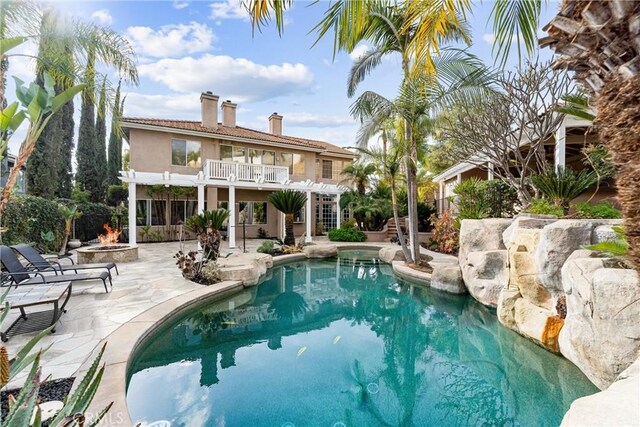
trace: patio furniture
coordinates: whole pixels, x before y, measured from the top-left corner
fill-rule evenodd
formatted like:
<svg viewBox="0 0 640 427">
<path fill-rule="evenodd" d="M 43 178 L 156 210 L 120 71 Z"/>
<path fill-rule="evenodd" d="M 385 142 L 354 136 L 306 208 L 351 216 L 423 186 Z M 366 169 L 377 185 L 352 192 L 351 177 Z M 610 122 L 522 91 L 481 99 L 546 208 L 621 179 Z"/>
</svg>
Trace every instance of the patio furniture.
<svg viewBox="0 0 640 427">
<path fill-rule="evenodd" d="M 79 270 L 87 270 L 106 269 L 111 277 L 111 269 L 115 269 L 116 273 L 119 274 L 117 266 L 114 262 L 102 263 L 77 264 L 69 257 L 65 258 L 71 262 L 71 265 L 64 265 L 55 259 L 45 258 L 38 250 L 27 244 L 18 244 L 10 247 L 13 249 L 28 261 L 27 269 L 34 269 L 37 271 L 51 271 L 63 273 L 66 271 L 74 271 L 77 275 Z"/>
<path fill-rule="evenodd" d="M 40 272 L 30 271 L 21 264 L 13 250 L 3 244 L 0 248 L 0 263 L 4 266 L 6 270 L 4 274 L 10 277 L 13 284 L 17 286 L 44 284 L 50 284 L 102 279 L 106 293 L 109 291 L 106 282 L 108 279 L 112 287 L 112 282 L 111 277 L 108 271 L 74 274 L 46 275 Z"/>
<path fill-rule="evenodd" d="M 4 343 L 12 336 L 24 333 L 40 331 L 54 325 L 52 332 L 55 332 L 55 326 L 63 313 L 66 312 L 65 308 L 72 291 L 72 282 L 67 282 L 66 286 L 54 283 L 31 285 L 21 285 L 10 289 L 5 301 L 10 303 L 12 309 L 20 309 L 20 316 L 10 324 L 8 328 L 0 332 L 0 338 Z M 52 304 L 54 309 L 27 313 L 24 308 Z"/>
</svg>

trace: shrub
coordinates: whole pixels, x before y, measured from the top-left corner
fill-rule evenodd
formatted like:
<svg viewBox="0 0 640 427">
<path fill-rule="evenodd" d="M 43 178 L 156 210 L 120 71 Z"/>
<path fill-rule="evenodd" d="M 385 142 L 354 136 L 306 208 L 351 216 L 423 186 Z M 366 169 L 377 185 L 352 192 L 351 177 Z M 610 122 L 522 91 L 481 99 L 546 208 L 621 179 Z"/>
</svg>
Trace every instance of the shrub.
<svg viewBox="0 0 640 427">
<path fill-rule="evenodd" d="M 337 229 L 329 230 L 328 237 L 330 241 L 349 242 L 364 242 L 367 237 L 365 233 L 361 231 L 354 228 L 341 228 Z"/>
<path fill-rule="evenodd" d="M 602 202 L 597 204 L 593 204 L 588 202 L 582 202 L 575 205 L 576 213 L 576 217 L 590 219 L 617 219 L 621 218 L 621 212 L 617 209 L 607 202 Z"/>
<path fill-rule="evenodd" d="M 568 213 L 569 205 L 570 201 L 574 199 L 594 185 L 598 182 L 598 177 L 595 172 L 587 170 L 583 170 L 576 172 L 569 168 L 559 168 L 558 170 L 551 168 L 541 174 L 532 175 L 531 180 L 534 186 L 548 199 L 556 206 L 563 208 L 563 214 Z"/>
<path fill-rule="evenodd" d="M 560 206 L 552 205 L 548 200 L 544 199 L 533 199 L 529 207 L 522 212 L 535 214 L 546 215 L 553 215 L 559 217 L 564 217 L 564 209 Z"/>
<path fill-rule="evenodd" d="M 341 223 L 340 228 L 346 229 L 355 228 L 356 228 L 357 224 L 355 219 L 351 218 L 342 222 Z"/>
<path fill-rule="evenodd" d="M 459 245 L 459 232 L 456 226 L 456 222 L 451 211 L 452 210 L 447 210 L 439 217 L 432 215 L 431 221 L 433 224 L 433 239 L 437 244 L 439 252 L 447 254 L 457 253 Z"/>
<path fill-rule="evenodd" d="M 425 203 L 419 202 L 417 206 L 418 216 L 418 232 L 429 232 L 432 230 L 433 226 L 431 222 L 431 218 L 437 211 L 435 206 Z"/>
<path fill-rule="evenodd" d="M 268 233 L 264 228 L 260 227 L 257 230 L 257 237 L 260 239 L 265 239 L 269 238 L 269 234 Z"/>
<path fill-rule="evenodd" d="M 104 225 L 110 223 L 113 213 L 113 209 L 104 204 L 96 203 L 78 203 L 77 208 L 78 212 L 81 212 L 81 216 L 75 221 L 75 234 L 76 238 L 84 242 L 87 242 L 96 239 L 98 235 L 104 233 Z"/>
<path fill-rule="evenodd" d="M 463 219 L 481 219 L 490 217 L 497 218 L 508 217 L 513 216 L 518 201 L 516 191 L 502 180 L 480 180 L 477 178 L 472 178 L 461 182 L 455 187 L 454 192 L 458 197 L 455 202 L 458 208 L 458 218 Z"/>
<path fill-rule="evenodd" d="M 207 281 L 210 284 L 217 283 L 220 279 L 220 270 L 218 264 L 214 261 L 209 260 L 209 261 L 204 262 L 204 265 L 201 270 L 201 274 Z"/>
<path fill-rule="evenodd" d="M 275 255 L 283 252 L 281 248 L 277 246 L 275 242 L 271 240 L 268 240 L 268 241 L 261 242 L 263 243 L 256 249 L 257 252 L 271 255 Z"/>
<path fill-rule="evenodd" d="M 2 218 L 3 226 L 8 229 L 2 236 L 3 244 L 10 245 L 22 243 L 34 244 L 40 250 L 46 252 L 58 251 L 61 247 L 65 223 L 64 216 L 57 202 L 35 196 L 27 195 L 16 195 L 11 198 Z"/>
</svg>

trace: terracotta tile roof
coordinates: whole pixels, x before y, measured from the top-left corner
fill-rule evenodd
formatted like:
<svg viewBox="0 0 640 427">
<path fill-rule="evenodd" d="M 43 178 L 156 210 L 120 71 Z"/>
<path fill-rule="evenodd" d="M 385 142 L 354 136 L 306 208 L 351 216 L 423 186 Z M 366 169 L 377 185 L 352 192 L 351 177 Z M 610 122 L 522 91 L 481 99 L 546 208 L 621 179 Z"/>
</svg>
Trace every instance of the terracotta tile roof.
<svg viewBox="0 0 640 427">
<path fill-rule="evenodd" d="M 155 126 L 180 130 L 201 132 L 213 135 L 236 137 L 249 139 L 267 143 L 271 142 L 314 149 L 321 151 L 325 150 L 330 153 L 354 155 L 351 152 L 342 148 L 322 141 L 318 141 L 288 136 L 279 136 L 264 132 L 238 126 L 234 128 L 219 125 L 218 129 L 212 129 L 204 126 L 198 121 L 155 119 L 128 117 L 122 118 L 122 126 L 126 128 L 128 123 Z"/>
</svg>

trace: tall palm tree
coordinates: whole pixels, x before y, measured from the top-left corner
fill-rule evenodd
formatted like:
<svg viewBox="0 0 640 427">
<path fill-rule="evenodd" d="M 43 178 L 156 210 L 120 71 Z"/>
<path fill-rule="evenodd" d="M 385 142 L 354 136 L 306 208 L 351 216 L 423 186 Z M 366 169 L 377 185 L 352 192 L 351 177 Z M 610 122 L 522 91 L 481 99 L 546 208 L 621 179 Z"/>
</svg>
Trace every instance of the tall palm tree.
<svg viewBox="0 0 640 427">
<path fill-rule="evenodd" d="M 364 195 L 367 187 L 369 184 L 371 176 L 375 173 L 377 168 L 375 164 L 357 161 L 346 166 L 341 173 L 345 178 L 343 183 L 353 184 L 360 195 Z"/>
<path fill-rule="evenodd" d="M 268 198 L 269 201 L 274 207 L 285 215 L 285 234 L 284 245 L 295 245 L 295 238 L 293 229 L 294 219 L 294 215 L 302 209 L 305 205 L 307 198 L 305 194 L 301 192 L 293 190 L 282 190 L 270 194 Z"/>
</svg>

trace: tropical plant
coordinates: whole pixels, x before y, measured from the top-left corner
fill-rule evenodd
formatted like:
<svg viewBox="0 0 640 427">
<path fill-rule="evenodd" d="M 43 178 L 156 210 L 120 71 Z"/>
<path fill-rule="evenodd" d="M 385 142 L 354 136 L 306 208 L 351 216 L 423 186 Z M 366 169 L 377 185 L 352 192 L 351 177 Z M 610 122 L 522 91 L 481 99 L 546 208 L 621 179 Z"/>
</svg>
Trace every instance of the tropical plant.
<svg viewBox="0 0 640 427">
<path fill-rule="evenodd" d="M 305 194 L 301 192 L 287 189 L 271 193 L 268 198 L 269 202 L 279 211 L 285 215 L 285 233 L 284 244 L 289 246 L 291 245 L 295 245 L 295 238 L 293 229 L 294 219 L 294 215 L 302 209 L 305 205 L 307 198 Z"/>
<path fill-rule="evenodd" d="M 342 194 L 340 200 L 340 208 L 349 210 L 358 226 L 361 230 L 372 231 L 377 231 L 381 230 L 386 222 L 392 215 L 392 207 L 389 195 L 384 193 L 380 194 L 380 185 L 373 190 L 365 194 L 361 194 L 356 190 L 350 190 Z"/>
<path fill-rule="evenodd" d="M 459 245 L 459 231 L 456 225 L 455 219 L 451 210 L 447 210 L 438 217 L 435 215 L 432 216 L 431 221 L 433 225 L 433 238 L 440 252 L 447 254 L 449 254 L 457 252 Z"/>
<path fill-rule="evenodd" d="M 40 388 L 46 380 L 42 380 L 42 368 L 40 364 L 40 360 L 42 353 L 47 351 L 47 347 L 37 352 L 32 352 L 43 337 L 51 333 L 53 325 L 31 338 L 16 354 L 11 360 L 6 347 L 0 346 L 0 387 L 4 387 L 21 372 L 31 366 L 23 385 L 17 395 L 8 397 L 8 412 L 3 416 L 2 425 L 9 427 L 18 427 L 27 426 L 38 427 L 42 426 L 39 397 Z M 47 424 L 53 426 L 82 426 L 85 418 L 85 414 L 95 394 L 104 374 L 104 366 L 99 365 L 105 350 L 105 344 L 73 392 L 64 399 L 62 408 Z M 9 314 L 11 307 L 10 303 L 6 300 L 9 290 L 0 294 L 0 328 Z M 91 418 L 91 425 L 97 425 L 112 406 L 110 404 Z"/>
<path fill-rule="evenodd" d="M 612 257 L 621 258 L 628 256 L 629 245 L 623 228 L 619 226 L 613 226 L 612 228 L 616 235 L 616 239 L 612 241 L 606 241 L 591 245 L 586 246 L 587 249 L 600 252 Z"/>
<path fill-rule="evenodd" d="M 275 242 L 271 240 L 268 240 L 261 243 L 261 245 L 255 250 L 259 253 L 263 253 L 271 255 L 276 255 L 282 253 L 282 249 L 281 248 L 277 246 Z"/>
<path fill-rule="evenodd" d="M 570 168 L 562 167 L 558 168 L 549 168 L 544 173 L 531 175 L 531 180 L 534 186 L 554 205 L 562 208 L 566 216 L 569 210 L 569 203 L 574 199 L 596 184 L 598 179 L 594 171 L 582 170 L 577 173 Z"/>
<path fill-rule="evenodd" d="M 347 183 L 351 184 L 355 187 L 359 194 L 364 195 L 367 187 L 369 185 L 371 177 L 376 170 L 376 166 L 371 163 L 366 163 L 358 161 L 350 164 L 343 168 L 341 175 L 345 177 L 342 183 Z"/>
<path fill-rule="evenodd" d="M 67 250 L 67 245 L 72 232 L 73 222 L 83 214 L 78 210 L 76 205 L 69 206 L 61 205 L 60 204 L 60 208 L 63 214 L 65 223 L 63 243 L 59 252 L 59 255 L 65 255 Z"/>
<path fill-rule="evenodd" d="M 525 208 L 522 212 L 535 214 L 540 215 L 550 215 L 555 216 L 560 218 L 565 215 L 564 209 L 560 206 L 555 205 L 550 203 L 548 199 L 533 199 L 527 208 Z"/>
<path fill-rule="evenodd" d="M 33 245 L 43 252 L 48 253 L 56 252 L 60 249 L 63 239 L 62 232 L 65 226 L 64 216 L 57 202 L 34 196 L 26 195 L 17 195 L 10 200 L 2 218 L 2 223 L 6 230 L 2 235 L 3 245 L 13 245 L 23 243 L 28 243 Z M 42 234 L 54 230 L 55 238 L 51 241 L 42 239 Z"/>
<path fill-rule="evenodd" d="M 480 186 L 481 182 L 478 178 L 474 177 L 463 181 L 457 184 L 453 191 L 456 195 L 455 200 L 454 201 L 457 207 L 458 213 L 457 215 L 459 219 L 481 219 L 489 217 L 489 209 L 485 195 L 483 190 Z"/>
<path fill-rule="evenodd" d="M 220 249 L 221 239 L 220 229 L 225 225 L 229 215 L 228 211 L 224 209 L 216 209 L 218 210 L 205 211 L 200 214 L 192 216 L 186 220 L 184 227 L 188 231 L 197 235 L 202 249 L 204 258 L 209 260 L 214 261 L 218 258 Z"/>
<path fill-rule="evenodd" d="M 35 143 L 54 113 L 84 89 L 85 85 L 77 85 L 69 88 L 57 95 L 55 94 L 54 81 L 50 74 L 44 73 L 44 86 L 32 83 L 26 88 L 22 80 L 16 78 L 16 95 L 23 114 L 30 123 L 24 140 L 21 144 L 14 166 L 10 172 L 0 198 L 0 217 L 5 209 L 11 194 L 11 190 L 15 184 L 20 172 L 35 148 Z M 2 129 L 3 141 L 12 125 L 12 120 L 7 120 L 7 127 Z M 14 118 L 21 113 L 16 112 L 16 107 L 8 106 L 14 111 L 10 116 Z"/>
<path fill-rule="evenodd" d="M 574 205 L 576 217 L 588 219 L 617 219 L 621 218 L 621 212 L 608 202 L 603 202 L 595 204 L 588 202 L 581 202 Z"/>
</svg>

